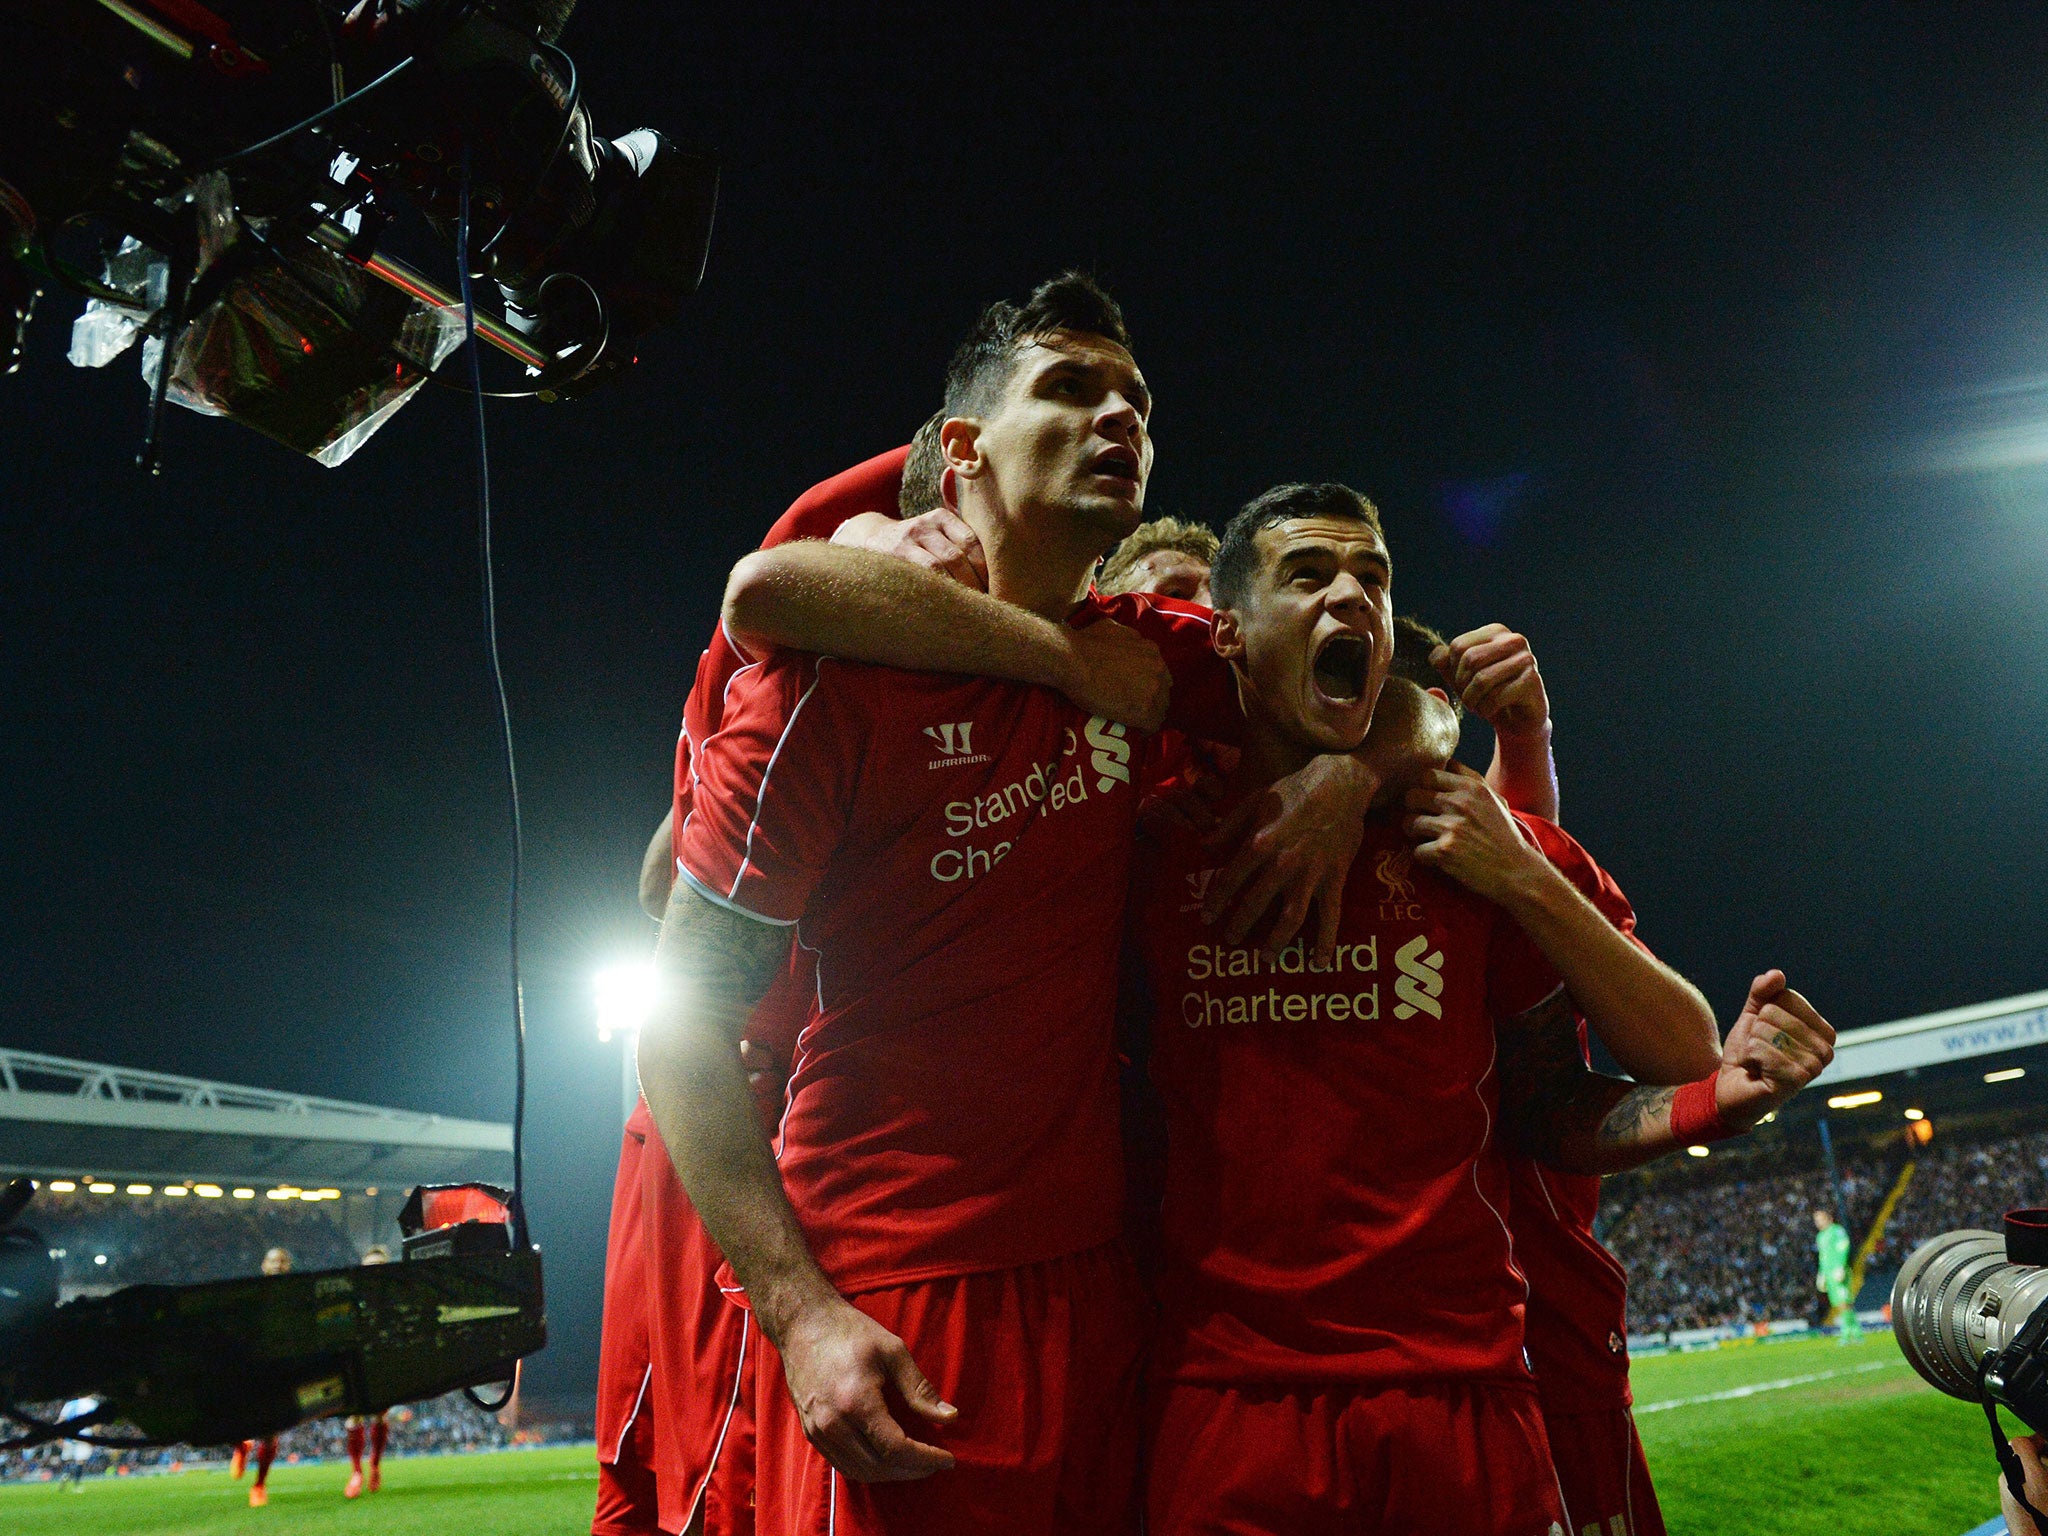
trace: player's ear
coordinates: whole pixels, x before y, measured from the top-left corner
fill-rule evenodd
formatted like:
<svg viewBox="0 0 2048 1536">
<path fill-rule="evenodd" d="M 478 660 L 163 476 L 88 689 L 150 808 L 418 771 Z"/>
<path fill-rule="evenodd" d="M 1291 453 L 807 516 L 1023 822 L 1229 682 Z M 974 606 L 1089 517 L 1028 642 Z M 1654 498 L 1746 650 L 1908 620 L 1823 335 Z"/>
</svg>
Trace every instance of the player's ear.
<svg viewBox="0 0 2048 1536">
<path fill-rule="evenodd" d="M 1237 613 L 1230 609 L 1216 609 L 1212 623 L 1212 645 L 1217 655 L 1227 661 L 1233 661 L 1244 655 L 1245 647 L 1242 625 Z"/>
<path fill-rule="evenodd" d="M 952 416 L 942 423 L 939 432 L 939 446 L 945 467 L 942 476 L 974 478 L 985 471 L 986 459 L 979 441 L 983 425 L 978 419 Z"/>
<path fill-rule="evenodd" d="M 1451 702 L 1450 696 L 1445 688 L 1438 686 L 1431 686 L 1424 691 L 1429 695 L 1447 704 Z"/>
</svg>

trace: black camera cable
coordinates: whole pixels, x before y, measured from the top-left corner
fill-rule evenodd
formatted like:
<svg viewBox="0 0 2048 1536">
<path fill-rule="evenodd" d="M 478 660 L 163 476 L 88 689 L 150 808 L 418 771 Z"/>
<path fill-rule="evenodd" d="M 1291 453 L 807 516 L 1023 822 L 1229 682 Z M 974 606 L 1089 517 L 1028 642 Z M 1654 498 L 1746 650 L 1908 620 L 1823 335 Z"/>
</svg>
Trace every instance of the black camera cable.
<svg viewBox="0 0 2048 1536">
<path fill-rule="evenodd" d="M 470 148 L 465 141 L 462 156 L 457 238 L 458 265 L 474 400 L 478 458 L 479 547 L 488 659 L 503 744 L 511 837 L 508 903 L 508 939 L 515 1052 L 515 1095 L 513 1129 L 513 1189 L 510 1201 L 514 1250 L 523 1252 L 530 1243 L 523 1200 L 523 1129 L 526 1089 L 525 1030 L 520 952 L 520 908 L 523 865 L 523 827 L 510 712 L 499 647 L 495 589 L 489 463 L 480 344 L 477 334 L 470 256 L 472 165 Z M 462 1389 L 472 1404 L 487 1412 L 497 1412 L 509 1404 L 518 1386 L 518 1366 L 497 1402 L 486 1402 L 472 1386 Z"/>
</svg>

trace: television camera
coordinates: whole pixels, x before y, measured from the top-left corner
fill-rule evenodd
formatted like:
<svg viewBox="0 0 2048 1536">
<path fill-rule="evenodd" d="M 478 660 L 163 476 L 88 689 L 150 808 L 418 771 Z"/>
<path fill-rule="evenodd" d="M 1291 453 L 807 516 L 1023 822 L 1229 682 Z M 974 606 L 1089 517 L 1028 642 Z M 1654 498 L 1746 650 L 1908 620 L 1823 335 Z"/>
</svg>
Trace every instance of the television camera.
<svg viewBox="0 0 2048 1536">
<path fill-rule="evenodd" d="M 540 1252 L 519 1245 L 512 1199 L 506 1191 L 478 1184 L 415 1189 L 401 1217 L 404 1262 L 183 1285 L 133 1285 L 103 1297 L 59 1303 L 55 1264 L 41 1238 L 20 1221 L 34 1190 L 19 1178 L 0 1192 L 0 1411 L 26 1430 L 0 1446 L 16 1447 L 75 1437 L 106 1445 L 215 1444 L 264 1437 L 308 1420 L 340 1414 L 370 1415 L 400 1404 L 505 1380 L 546 1340 Z M 86 1395 L 101 1400 L 94 1413 L 59 1424 L 35 1417 L 27 1405 Z M 113 1438 L 89 1433 L 110 1424 L 133 1425 L 140 1435 Z"/>
<path fill-rule="evenodd" d="M 718 196 L 716 163 L 645 127 L 609 140 L 595 131 L 574 62 L 556 43 L 575 0 L 351 0 L 347 0 L 15 0 L 0 12 L 0 54 L 9 60 L 10 87 L 0 98 L 0 313 L 17 363 L 38 292 L 57 286 L 86 297 L 69 352 L 73 363 L 100 367 L 140 340 L 152 398 L 144 459 L 149 465 L 165 400 L 240 421 L 330 466 L 342 462 L 415 392 L 467 335 L 472 278 L 495 283 L 501 316 L 475 316 L 478 336 L 525 367 L 523 395 L 551 401 L 580 395 L 632 364 L 632 343 L 669 319 L 701 281 Z M 421 225 L 458 250 L 459 283 L 450 291 L 392 252 Z"/>
</svg>

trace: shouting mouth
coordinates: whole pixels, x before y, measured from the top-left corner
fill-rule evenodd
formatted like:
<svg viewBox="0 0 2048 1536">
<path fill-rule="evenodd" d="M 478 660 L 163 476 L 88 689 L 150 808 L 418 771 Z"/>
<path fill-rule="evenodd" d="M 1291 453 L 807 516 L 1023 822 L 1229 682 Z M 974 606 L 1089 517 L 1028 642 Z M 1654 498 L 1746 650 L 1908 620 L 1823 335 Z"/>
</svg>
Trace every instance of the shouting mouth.
<svg viewBox="0 0 2048 1536">
<path fill-rule="evenodd" d="M 1317 692 L 1334 705 L 1355 704 L 1362 696 L 1367 677 L 1372 647 L 1366 639 L 1353 633 L 1339 631 L 1324 642 L 1315 655 L 1312 666 L 1312 676 Z"/>
</svg>

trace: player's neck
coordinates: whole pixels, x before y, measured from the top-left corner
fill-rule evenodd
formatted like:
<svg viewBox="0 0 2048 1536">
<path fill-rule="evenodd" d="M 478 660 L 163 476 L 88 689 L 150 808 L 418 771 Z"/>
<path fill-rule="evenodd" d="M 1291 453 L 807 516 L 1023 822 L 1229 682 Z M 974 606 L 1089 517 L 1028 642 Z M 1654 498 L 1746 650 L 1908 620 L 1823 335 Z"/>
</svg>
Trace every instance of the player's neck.
<svg viewBox="0 0 2048 1536">
<path fill-rule="evenodd" d="M 1321 753 L 1321 748 L 1280 731 L 1263 713 L 1241 670 L 1234 668 L 1244 722 L 1238 767 L 1232 777 L 1233 785 L 1247 793 L 1264 788 L 1300 770 Z"/>
<path fill-rule="evenodd" d="M 1061 538 L 1038 522 L 996 518 L 968 518 L 982 544 L 989 574 L 989 594 L 1054 622 L 1064 621 L 1076 603 L 1086 596 L 1090 574 L 1102 551 L 1073 538 Z"/>
</svg>

